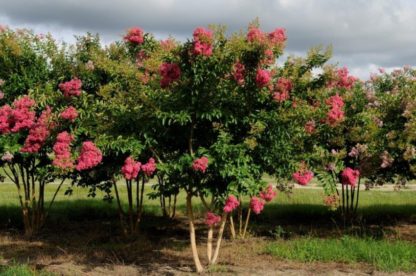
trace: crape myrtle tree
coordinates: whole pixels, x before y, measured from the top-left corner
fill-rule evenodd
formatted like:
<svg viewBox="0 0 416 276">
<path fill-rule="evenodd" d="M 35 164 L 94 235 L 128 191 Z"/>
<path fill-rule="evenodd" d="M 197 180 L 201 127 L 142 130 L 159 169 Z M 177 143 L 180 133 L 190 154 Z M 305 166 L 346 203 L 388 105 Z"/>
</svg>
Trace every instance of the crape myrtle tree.
<svg viewBox="0 0 416 276">
<path fill-rule="evenodd" d="M 416 109 L 416 71 L 408 66 L 403 67 L 405 68 L 397 69 L 390 73 L 386 73 L 381 67 L 378 74 L 373 74 L 367 84 L 367 94 L 375 107 L 374 111 L 379 128 L 374 138 L 377 143 L 377 157 L 374 168 L 374 173 L 369 180 L 381 184 L 386 182 L 395 183 L 398 188 L 403 185 L 409 180 L 414 179 L 416 175 L 416 125 L 415 121 Z"/>
<path fill-rule="evenodd" d="M 347 68 L 328 67 L 326 70 L 327 78 L 325 82 L 325 86 L 318 90 L 314 96 L 315 108 L 311 115 L 311 119 L 305 124 L 305 130 L 311 137 L 306 141 L 312 149 L 309 158 L 311 164 L 319 181 L 323 186 L 325 194 L 324 203 L 332 209 L 339 210 L 344 222 L 349 221 L 355 217 L 358 208 L 361 179 L 372 175 L 377 151 L 377 146 L 373 139 L 378 128 L 376 115 L 374 111 L 374 105 L 369 99 L 363 83 L 349 74 Z M 305 185 L 312 177 L 302 177 L 302 172 L 298 172 L 292 176 L 300 184 Z"/>
<path fill-rule="evenodd" d="M 138 28 L 133 28 L 128 31 L 122 42 L 115 42 L 105 47 L 101 46 L 98 37 L 89 35 L 78 38 L 77 49 L 74 55 L 77 62 L 76 68 L 87 82 L 90 94 L 94 95 L 94 104 L 90 107 L 94 116 L 89 125 L 89 135 L 94 137 L 97 145 L 103 152 L 103 162 L 90 173 L 83 173 L 77 184 L 90 187 L 90 194 L 95 195 L 96 188 L 103 190 L 108 193 L 104 199 L 116 201 L 122 230 L 127 237 L 137 233 L 144 209 L 143 205 L 144 201 L 145 185 L 156 173 L 156 164 L 159 158 L 154 152 L 153 148 L 155 135 L 158 131 L 155 126 L 155 105 L 152 99 L 154 91 L 151 84 L 156 83 L 159 87 L 159 82 L 154 80 L 159 71 L 158 57 L 163 50 L 162 44 Z M 124 186 L 127 192 L 124 194 Z"/>
<path fill-rule="evenodd" d="M 207 253 L 209 263 L 214 265 L 217 261 L 223 232 L 230 213 L 238 211 L 238 227 L 234 227 L 234 220 L 230 220 L 234 234 L 244 236 L 251 213 L 259 214 L 263 210 L 265 202 L 272 200 L 276 193 L 272 186 L 268 186 L 260 179 L 266 170 L 261 166 L 267 162 L 271 169 L 273 160 L 282 160 L 270 153 L 263 156 L 267 148 L 260 146 L 260 141 L 272 141 L 282 135 L 279 131 L 269 131 L 268 128 L 280 113 L 279 108 L 289 110 L 293 103 L 285 102 L 292 88 L 291 80 L 285 78 L 284 70 L 276 68 L 275 60 L 282 52 L 286 38 L 284 30 L 279 28 L 270 33 L 265 33 L 254 24 L 249 26 L 248 32 L 225 37 L 223 29 L 217 27 L 212 29 L 198 28 L 194 31 L 193 38 L 185 43 L 172 55 L 166 57 L 160 68 L 160 83 L 161 89 L 154 94 L 158 106 L 156 115 L 162 123 L 164 136 L 169 143 L 165 148 L 170 150 L 168 163 L 170 183 L 175 183 L 186 192 L 186 198 L 191 246 L 197 271 L 203 271 L 196 245 L 195 220 L 193 210 L 193 198 L 198 197 L 207 211 L 205 221 L 208 226 Z M 250 199 L 249 208 L 243 220 L 242 216 L 243 199 L 246 195 Z M 298 130 L 288 130 L 286 141 L 291 144 L 290 134 Z M 214 250 L 213 245 L 214 230 L 218 230 Z M 295 124 L 286 124 L 290 128 L 295 128 Z M 315 67 L 311 65 L 308 71 Z"/>
<path fill-rule="evenodd" d="M 0 140 L 2 157 L 1 164 L 5 176 L 16 185 L 22 212 L 23 222 L 26 236 L 30 237 L 38 232 L 45 222 L 49 210 L 53 203 L 66 178 L 76 179 L 76 172 L 88 170 L 100 161 L 100 152 L 91 141 L 83 126 L 85 120 L 88 116 L 87 107 L 91 102 L 91 98 L 82 90 L 82 82 L 73 71 L 71 61 L 65 53 L 66 46 L 59 47 L 50 35 L 36 35 L 31 31 L 19 29 L 15 31 L 8 28 L 0 28 L 0 73 L 1 132 Z M 56 180 L 61 181 L 49 202 L 45 203 L 45 185 Z"/>
<path fill-rule="evenodd" d="M 71 178 L 76 180 L 76 172 L 89 170 L 101 162 L 101 151 L 84 134 L 82 123 L 82 118 L 85 112 L 84 103 L 88 102 L 88 96 L 83 94 L 81 89 L 82 83 L 79 79 L 72 79 L 59 85 L 59 90 L 41 90 L 32 91 L 28 94 L 15 99 L 10 105 L 6 103 L 0 107 L 0 144 L 3 154 L 1 160 L 3 172 L 16 187 L 22 212 L 23 222 L 26 236 L 30 237 L 36 234 L 43 225 L 56 196 L 63 184 L 65 179 Z M 47 184 L 55 182 L 56 179 L 60 181 L 52 198 L 49 203 L 45 203 L 45 188 Z"/>
</svg>

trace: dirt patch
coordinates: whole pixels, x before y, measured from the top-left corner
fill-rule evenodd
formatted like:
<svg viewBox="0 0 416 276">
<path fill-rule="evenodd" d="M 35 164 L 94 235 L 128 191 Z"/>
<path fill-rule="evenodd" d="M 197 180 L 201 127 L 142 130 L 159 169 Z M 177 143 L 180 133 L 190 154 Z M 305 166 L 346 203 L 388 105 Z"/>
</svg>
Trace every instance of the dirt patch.
<svg viewBox="0 0 416 276">
<path fill-rule="evenodd" d="M 188 275 L 193 273 L 193 263 L 188 244 L 188 236 L 186 218 L 181 218 L 174 221 L 167 221 L 156 217 L 147 219 L 142 231 L 137 237 L 128 239 L 121 236 L 116 222 L 104 221 L 80 221 L 51 226 L 45 229 L 40 236 L 33 240 L 25 240 L 17 231 L 10 231 L 0 230 L 0 265 L 6 265 L 13 262 L 26 263 L 37 269 L 41 269 L 62 275 Z M 304 263 L 280 260 L 264 253 L 264 247 L 274 239 L 270 237 L 252 237 L 243 241 L 224 240 L 220 254 L 220 261 L 218 265 L 209 268 L 206 274 L 229 275 L 388 275 L 376 271 L 370 266 L 363 264 L 352 265 L 339 263 Z M 408 224 L 391 226 L 392 238 L 415 240 L 416 234 L 416 225 Z M 202 261 L 206 259 L 206 248 L 203 246 L 205 235 L 201 233 L 202 239 L 198 241 Z M 336 231 L 327 229 L 325 235 L 338 235 Z M 393 275 L 406 275 L 403 273 L 397 273 Z M 312 234 L 318 229 L 312 229 Z"/>
</svg>

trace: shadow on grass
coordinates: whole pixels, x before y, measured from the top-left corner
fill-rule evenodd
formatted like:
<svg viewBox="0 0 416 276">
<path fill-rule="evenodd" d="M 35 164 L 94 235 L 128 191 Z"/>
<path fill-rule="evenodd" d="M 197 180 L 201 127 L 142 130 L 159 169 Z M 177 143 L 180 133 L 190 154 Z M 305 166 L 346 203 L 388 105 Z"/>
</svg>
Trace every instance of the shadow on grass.
<svg viewBox="0 0 416 276">
<path fill-rule="evenodd" d="M 61 257 L 66 256 L 77 264 L 84 266 L 91 270 L 104 264 L 111 265 L 131 265 L 140 266 L 141 271 L 152 271 L 154 266 L 163 265 L 180 268 L 183 264 L 192 266 L 192 259 L 186 255 L 178 263 L 178 257 L 174 256 L 173 252 L 182 252 L 188 250 L 188 233 L 185 222 L 179 219 L 175 220 L 166 219 L 161 216 L 155 215 L 160 211 L 152 207 L 146 209 L 140 228 L 140 232 L 137 236 L 127 238 L 123 236 L 119 224 L 119 219 L 116 204 L 99 201 L 85 200 L 72 200 L 70 201 L 59 201 L 54 204 L 45 225 L 40 234 L 31 240 L 25 240 L 22 236 L 21 210 L 17 205 L 5 206 L 0 206 L 0 256 L 7 260 L 13 260 L 18 263 L 27 263 L 35 265 L 37 269 L 42 269 L 42 263 L 46 265 L 61 263 L 65 261 Z"/>
<path fill-rule="evenodd" d="M 107 264 L 113 265 L 126 264 L 138 266 L 145 272 L 151 272 L 157 266 L 169 266 L 180 272 L 182 267 L 192 267 L 192 261 L 188 248 L 188 237 L 187 222 L 184 216 L 185 207 L 181 203 L 178 207 L 179 219 L 171 220 L 163 218 L 157 205 L 145 205 L 145 214 L 142 221 L 140 234 L 133 238 L 124 238 L 121 234 L 118 214 L 115 202 L 109 203 L 97 200 L 69 200 L 56 202 L 52 208 L 44 229 L 40 235 L 31 241 L 24 240 L 21 236 L 22 228 L 20 207 L 16 205 L 0 206 L 0 237 L 6 237 L 5 241 L 0 242 L 0 251 L 3 258 L 23 263 L 35 264 L 40 269 L 49 264 L 64 262 L 69 259 L 90 269 Z M 257 236 L 283 235 L 293 233 L 293 235 L 331 237 L 337 237 L 346 233 L 340 230 L 339 217 L 336 212 L 330 211 L 324 206 L 316 204 L 292 204 L 271 203 L 265 206 L 264 212 L 258 216 L 253 215 L 250 227 Z M 380 226 L 405 222 L 416 222 L 416 204 L 404 205 L 383 204 L 359 208 L 362 225 L 357 228 L 359 233 L 376 237 L 382 237 L 385 230 Z M 204 214 L 202 206 L 196 203 L 195 212 L 201 219 Z M 206 227 L 201 226 L 202 220 L 199 220 L 199 231 L 205 231 Z M 277 227 L 283 227 L 279 234 L 275 231 Z M 202 240 L 206 235 L 198 235 Z"/>
</svg>

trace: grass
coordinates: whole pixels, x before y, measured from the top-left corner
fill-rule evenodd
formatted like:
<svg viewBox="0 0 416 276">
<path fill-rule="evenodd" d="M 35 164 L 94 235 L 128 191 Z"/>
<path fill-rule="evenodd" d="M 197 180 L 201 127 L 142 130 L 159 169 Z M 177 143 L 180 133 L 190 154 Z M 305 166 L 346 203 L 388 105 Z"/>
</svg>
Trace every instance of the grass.
<svg viewBox="0 0 416 276">
<path fill-rule="evenodd" d="M 18 264 L 4 267 L 0 267 L 0 275 L 5 276 L 50 276 L 54 275 L 54 274 L 46 272 L 33 269 L 27 265 L 23 264 Z"/>
<path fill-rule="evenodd" d="M 266 253 L 270 254 L 276 257 L 286 259 L 310 263 L 313 262 L 337 262 L 351 264 L 362 263 L 366 263 L 379 270 L 390 272 L 397 271 L 416 271 L 416 245 L 414 244 L 401 241 L 389 241 L 385 240 L 363 239 L 349 236 L 345 236 L 339 239 L 331 239 L 303 238 L 291 240 L 284 240 L 273 242 L 266 247 Z"/>
<path fill-rule="evenodd" d="M 278 221 L 290 221 L 298 223 L 332 219 L 335 214 L 323 205 L 323 192 L 319 189 L 297 189 L 289 196 L 281 192 L 272 203 L 268 204 L 261 216 L 254 216 L 253 221 L 268 226 Z M 386 222 L 390 220 L 414 218 L 416 213 L 416 190 L 408 191 L 404 190 L 399 192 L 389 191 L 373 190 L 369 191 L 362 191 L 360 197 L 359 213 L 369 222 Z M 65 187 L 63 187 L 57 197 L 51 211 L 51 219 L 73 220 L 98 218 L 111 218 L 117 216 L 117 208 L 115 200 L 110 203 L 102 200 L 104 193 L 98 191 L 95 198 L 88 197 L 88 189 L 74 186 L 72 196 L 64 195 Z M 20 223 L 20 211 L 16 188 L 13 184 L 0 183 L 0 222 Z M 161 212 L 158 199 L 152 200 L 145 198 L 145 215 L 160 216 Z M 53 195 L 57 186 L 56 184 L 49 184 L 46 188 L 45 195 L 46 207 Z M 178 214 L 184 214 L 186 209 L 185 204 L 185 194 L 181 193 L 178 198 Z M 195 197 L 195 214 L 202 217 L 205 211 L 199 199 Z M 124 185 L 120 185 L 120 194 L 125 195 L 126 191 Z M 146 186 L 146 192 L 150 192 L 151 188 Z"/>
</svg>

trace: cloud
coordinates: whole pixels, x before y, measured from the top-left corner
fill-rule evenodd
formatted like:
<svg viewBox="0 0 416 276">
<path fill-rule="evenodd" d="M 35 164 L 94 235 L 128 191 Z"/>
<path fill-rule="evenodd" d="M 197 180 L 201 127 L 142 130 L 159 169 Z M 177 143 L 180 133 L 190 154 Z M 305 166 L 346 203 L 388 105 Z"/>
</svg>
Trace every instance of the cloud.
<svg viewBox="0 0 416 276">
<path fill-rule="evenodd" d="M 227 25 L 230 31 L 245 30 L 249 22 L 258 17 L 264 30 L 269 31 L 276 27 L 286 27 L 289 39 L 287 51 L 291 53 L 302 52 L 315 45 L 333 45 L 334 51 L 333 62 L 338 61 L 340 65 L 346 65 L 354 71 L 363 73 L 365 69 L 376 67 L 396 67 L 406 64 L 415 65 L 416 55 L 414 48 L 416 44 L 416 1 L 372 0 L 354 0 L 349 1 L 333 0 L 230 0 L 226 1 L 218 0 L 203 1 L 199 0 L 126 0 L 119 1 L 107 0 L 56 0 L 0 0 L 0 20 L 13 26 L 33 28 L 37 31 L 49 31 L 67 40 L 71 40 L 71 34 L 78 34 L 87 32 L 100 33 L 105 41 L 120 39 L 124 31 L 131 26 L 140 26 L 149 32 L 155 33 L 159 37 L 171 35 L 183 39 L 188 38 L 196 26 L 205 26 L 212 23 Z"/>
</svg>

